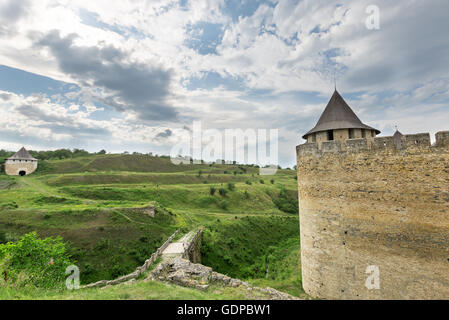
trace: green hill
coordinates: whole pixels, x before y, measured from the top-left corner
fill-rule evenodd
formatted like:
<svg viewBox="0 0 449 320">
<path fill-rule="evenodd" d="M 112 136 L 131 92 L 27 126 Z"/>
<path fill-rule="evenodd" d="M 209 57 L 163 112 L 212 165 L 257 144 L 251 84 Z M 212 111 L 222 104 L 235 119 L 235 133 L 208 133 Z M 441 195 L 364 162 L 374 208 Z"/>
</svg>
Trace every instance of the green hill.
<svg viewBox="0 0 449 320">
<path fill-rule="evenodd" d="M 201 225 L 206 227 L 202 252 L 204 264 L 211 266 L 216 271 L 247 280 L 259 282 L 297 295 L 301 295 L 299 264 L 299 239 L 296 182 L 296 172 L 291 170 L 279 170 L 275 176 L 258 176 L 258 168 L 250 166 L 205 164 L 173 165 L 168 158 L 139 155 L 91 155 L 70 159 L 41 161 L 37 174 L 24 177 L 10 177 L 0 174 L 0 243 L 17 240 L 20 236 L 36 230 L 40 237 L 62 236 L 81 271 L 81 282 L 85 284 L 104 279 L 109 280 L 128 273 L 140 265 L 177 229 L 186 232 Z M 141 213 L 140 207 L 153 206 L 157 209 L 154 218 Z M 277 261 L 284 261 L 282 267 Z"/>
</svg>

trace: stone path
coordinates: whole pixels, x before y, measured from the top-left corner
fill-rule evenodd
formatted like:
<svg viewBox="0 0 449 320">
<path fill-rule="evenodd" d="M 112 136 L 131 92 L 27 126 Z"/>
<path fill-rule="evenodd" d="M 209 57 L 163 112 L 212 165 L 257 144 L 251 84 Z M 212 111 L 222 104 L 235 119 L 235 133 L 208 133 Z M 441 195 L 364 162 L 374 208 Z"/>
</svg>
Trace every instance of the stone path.
<svg viewBox="0 0 449 320">
<path fill-rule="evenodd" d="M 183 256 L 188 246 L 191 239 L 194 235 L 194 234 L 193 230 L 185 235 L 180 239 L 177 242 L 171 243 L 168 246 L 162 253 L 162 260 L 165 260 Z"/>
</svg>

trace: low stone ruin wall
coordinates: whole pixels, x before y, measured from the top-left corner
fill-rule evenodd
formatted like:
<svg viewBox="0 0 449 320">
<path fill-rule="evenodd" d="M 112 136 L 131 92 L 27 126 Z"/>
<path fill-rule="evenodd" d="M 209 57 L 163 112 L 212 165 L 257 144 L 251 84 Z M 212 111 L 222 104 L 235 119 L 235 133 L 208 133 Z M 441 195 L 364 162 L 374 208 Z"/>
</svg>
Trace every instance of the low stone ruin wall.
<svg viewBox="0 0 449 320">
<path fill-rule="evenodd" d="M 193 236 L 189 241 L 187 246 L 182 257 L 183 258 L 188 260 L 194 263 L 201 263 L 201 253 L 202 233 L 204 229 L 205 228 L 200 228 Z"/>
<path fill-rule="evenodd" d="M 270 300 L 298 300 L 298 298 L 271 288 L 263 288 L 252 286 L 246 282 L 238 279 L 234 279 L 226 275 L 215 272 L 209 267 L 200 264 L 196 264 L 184 258 L 176 257 L 174 259 L 160 264 L 153 270 L 145 281 L 157 280 L 170 282 L 181 286 L 195 288 L 200 290 L 204 290 L 208 289 L 210 285 L 220 285 L 226 287 L 243 287 L 252 298 L 256 299 L 256 297 L 261 296 Z"/>
</svg>

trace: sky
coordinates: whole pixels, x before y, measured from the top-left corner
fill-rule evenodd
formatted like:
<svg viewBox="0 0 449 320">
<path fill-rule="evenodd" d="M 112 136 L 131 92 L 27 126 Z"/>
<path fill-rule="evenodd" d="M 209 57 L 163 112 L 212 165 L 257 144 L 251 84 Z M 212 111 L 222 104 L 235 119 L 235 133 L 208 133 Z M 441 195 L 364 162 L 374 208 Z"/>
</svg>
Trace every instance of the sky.
<svg viewBox="0 0 449 320">
<path fill-rule="evenodd" d="M 169 154 L 172 146 L 183 140 L 195 121 L 201 121 L 203 129 L 279 129 L 279 165 L 292 167 L 295 163 L 295 146 L 304 142 L 301 136 L 315 125 L 333 92 L 336 78 L 339 91 L 363 122 L 382 131 L 382 135 L 392 135 L 396 125 L 403 134 L 429 132 L 432 136 L 439 131 L 449 130 L 449 2 L 445 0 L 368 0 L 331 1 L 327 0 L 267 0 L 263 1 L 235 0 L 119 0 L 0 0 L 0 149 L 17 150 L 22 146 L 35 150 L 50 150 L 60 148 L 80 148 L 95 152 L 105 148 L 108 152 L 133 152 Z M 379 28 L 367 28 L 366 22 L 372 13 L 366 9 L 373 4 L 379 8 Z"/>
</svg>

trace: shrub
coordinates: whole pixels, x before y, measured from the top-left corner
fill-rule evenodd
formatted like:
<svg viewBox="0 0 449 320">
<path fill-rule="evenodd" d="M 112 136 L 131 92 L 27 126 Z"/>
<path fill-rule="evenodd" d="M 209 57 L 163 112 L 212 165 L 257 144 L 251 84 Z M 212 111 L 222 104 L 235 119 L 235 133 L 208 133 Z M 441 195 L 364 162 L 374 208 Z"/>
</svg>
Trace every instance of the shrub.
<svg viewBox="0 0 449 320">
<path fill-rule="evenodd" d="M 216 192 L 216 188 L 214 187 L 210 187 L 210 195 L 213 196 L 214 196 Z"/>
<path fill-rule="evenodd" d="M 247 190 L 245 190 L 244 195 L 245 199 L 249 199 L 250 197 L 250 196 Z"/>
<path fill-rule="evenodd" d="M 0 205 L 0 209 L 9 210 L 13 209 L 17 209 L 19 207 L 16 202 L 13 201 L 5 204 Z"/>
<path fill-rule="evenodd" d="M 4 231 L 0 231 L 0 244 L 8 242 L 7 240 L 7 236 L 5 232 Z"/>
<path fill-rule="evenodd" d="M 8 281 L 21 285 L 31 284 L 37 287 L 48 288 L 63 287 L 66 276 L 65 272 L 67 267 L 72 264 L 64 243 L 61 238 L 52 238 L 40 239 L 36 232 L 24 235 L 21 239 L 15 243 L 9 243 L 0 245 L 0 271 L 7 274 Z"/>
<path fill-rule="evenodd" d="M 252 182 L 248 181 L 246 181 L 247 186 L 248 185 L 252 185 Z"/>
<path fill-rule="evenodd" d="M 228 203 L 224 200 L 222 200 L 217 203 L 218 207 L 224 210 L 227 210 L 228 208 Z"/>
<path fill-rule="evenodd" d="M 260 180 L 260 183 L 263 184 L 265 183 L 264 180 Z"/>
<path fill-rule="evenodd" d="M 96 272 L 95 268 L 90 264 L 88 263 L 87 262 L 84 266 L 84 268 L 82 270 L 83 275 L 88 275 L 92 274 Z"/>
<path fill-rule="evenodd" d="M 219 189 L 219 193 L 222 197 L 226 197 L 227 193 L 227 190 L 223 188 L 221 188 Z"/>
<path fill-rule="evenodd" d="M 299 210 L 298 205 L 298 199 L 297 199 L 290 194 L 288 192 L 285 188 L 282 188 L 279 194 L 278 198 L 273 198 L 274 205 L 275 204 L 278 208 L 278 209 L 284 212 L 293 214 L 297 214 Z"/>
<path fill-rule="evenodd" d="M 276 180 L 272 179 L 270 180 L 271 184 L 274 184 L 276 182 L 274 181 Z"/>
<path fill-rule="evenodd" d="M 234 191 L 235 189 L 235 184 L 233 183 L 228 183 L 227 186 L 230 191 Z"/>
</svg>

